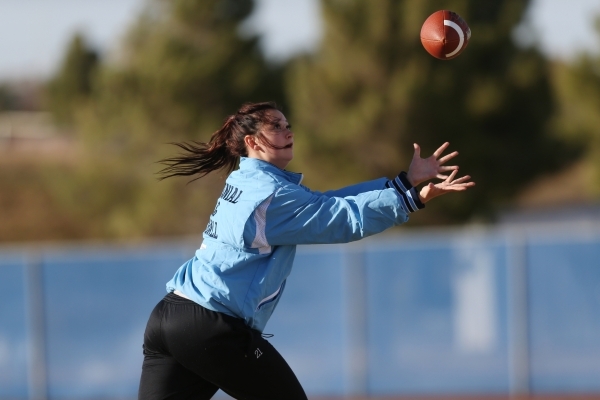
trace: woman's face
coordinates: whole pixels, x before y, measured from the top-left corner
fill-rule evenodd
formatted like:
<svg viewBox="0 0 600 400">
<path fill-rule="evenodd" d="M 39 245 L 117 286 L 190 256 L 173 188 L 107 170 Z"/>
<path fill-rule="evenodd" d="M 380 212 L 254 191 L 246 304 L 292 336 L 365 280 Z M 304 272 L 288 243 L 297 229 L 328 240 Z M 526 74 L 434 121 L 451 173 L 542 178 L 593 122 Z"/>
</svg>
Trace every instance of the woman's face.
<svg viewBox="0 0 600 400">
<path fill-rule="evenodd" d="M 275 165 L 283 170 L 293 158 L 293 139 L 294 135 L 288 122 L 284 115 L 279 110 L 268 110 L 267 114 L 272 123 L 270 124 L 265 124 L 261 130 L 261 134 L 276 148 L 272 148 L 258 137 L 254 137 L 254 140 L 247 141 L 248 155 L 250 157 L 261 159 Z"/>
</svg>

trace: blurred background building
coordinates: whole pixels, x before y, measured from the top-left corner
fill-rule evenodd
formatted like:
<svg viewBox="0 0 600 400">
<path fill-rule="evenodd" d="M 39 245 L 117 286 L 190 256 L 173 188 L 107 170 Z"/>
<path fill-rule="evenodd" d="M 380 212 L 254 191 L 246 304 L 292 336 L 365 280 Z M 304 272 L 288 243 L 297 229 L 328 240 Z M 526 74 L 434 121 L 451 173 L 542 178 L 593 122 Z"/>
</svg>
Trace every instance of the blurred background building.
<svg viewBox="0 0 600 400">
<path fill-rule="evenodd" d="M 345 246 L 310 246 L 301 250 L 282 302 L 267 328 L 312 397 L 447 395 L 576 395 L 600 393 L 600 2 L 596 0 L 351 0 L 101 0 L 0 1 L 0 307 L 0 399 L 135 399 L 141 363 L 141 336 L 148 313 L 164 293 L 164 283 L 197 246 L 225 177 L 218 173 L 190 184 L 184 179 L 157 182 L 158 160 L 175 153 L 169 142 L 206 139 L 245 101 L 275 100 L 295 127 L 296 156 L 290 169 L 304 172 L 306 185 L 321 190 L 379 176 L 393 176 L 409 165 L 414 141 L 428 154 L 446 140 L 460 152 L 457 162 L 478 184 L 467 193 L 439 198 L 413 217 L 407 225 L 361 243 Z M 446 63 L 429 57 L 419 42 L 419 29 L 426 17 L 438 9 L 454 10 L 468 22 L 474 35 L 465 53 Z"/>
</svg>

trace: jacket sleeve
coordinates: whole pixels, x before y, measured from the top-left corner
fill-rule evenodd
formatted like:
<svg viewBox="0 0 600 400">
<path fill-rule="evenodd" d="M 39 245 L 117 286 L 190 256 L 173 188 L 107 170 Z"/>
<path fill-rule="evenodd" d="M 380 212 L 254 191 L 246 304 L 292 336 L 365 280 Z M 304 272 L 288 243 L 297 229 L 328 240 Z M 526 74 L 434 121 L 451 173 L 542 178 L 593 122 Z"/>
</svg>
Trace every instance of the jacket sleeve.
<svg viewBox="0 0 600 400">
<path fill-rule="evenodd" d="M 323 193 L 312 191 L 313 194 L 335 197 L 341 197 L 352 196 L 369 191 L 378 190 L 385 188 L 394 188 L 400 196 L 404 209 L 411 213 L 426 206 L 419 200 L 419 194 L 409 181 L 406 172 L 403 171 L 392 179 L 382 178 L 357 184 L 340 189 Z M 311 190 L 303 186 L 307 191 Z"/>
<path fill-rule="evenodd" d="M 255 210 L 255 221 L 262 221 L 255 226 L 259 236 L 263 238 L 269 246 L 303 244 L 343 243 L 354 241 L 379 233 L 393 226 L 407 222 L 409 212 L 402 200 L 402 196 L 393 188 L 367 191 L 352 196 L 338 197 L 307 191 L 301 186 L 289 184 L 277 190 Z"/>
<path fill-rule="evenodd" d="M 379 179 L 363 182 L 345 187 L 340 189 L 327 191 L 322 193 L 317 191 L 312 191 L 305 187 L 308 190 L 317 195 L 322 195 L 330 197 L 339 197 L 354 196 L 365 192 L 384 189 L 389 181 L 387 178 L 379 178 Z"/>
</svg>

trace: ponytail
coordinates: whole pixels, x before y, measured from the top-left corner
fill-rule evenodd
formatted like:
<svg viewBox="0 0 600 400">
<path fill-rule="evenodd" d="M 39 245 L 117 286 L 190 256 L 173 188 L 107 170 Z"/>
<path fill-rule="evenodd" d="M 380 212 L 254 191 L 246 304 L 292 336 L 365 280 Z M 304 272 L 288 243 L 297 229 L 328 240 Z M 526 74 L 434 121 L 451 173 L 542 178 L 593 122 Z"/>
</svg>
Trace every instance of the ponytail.
<svg viewBox="0 0 600 400">
<path fill-rule="evenodd" d="M 158 161 L 166 167 L 158 172 L 160 180 L 175 176 L 188 176 L 199 175 L 191 181 L 201 178 L 211 172 L 224 169 L 229 173 L 235 169 L 239 162 L 240 157 L 248 155 L 244 139 L 248 135 L 254 135 L 263 138 L 259 131 L 264 125 L 272 122 L 267 114 L 267 110 L 280 110 L 274 102 L 264 102 L 262 103 L 246 103 L 234 114 L 227 117 L 222 127 L 213 133 L 208 143 L 197 141 L 171 143 L 186 152 L 178 156 L 168 158 Z M 267 145 L 271 144 L 266 140 Z"/>
</svg>

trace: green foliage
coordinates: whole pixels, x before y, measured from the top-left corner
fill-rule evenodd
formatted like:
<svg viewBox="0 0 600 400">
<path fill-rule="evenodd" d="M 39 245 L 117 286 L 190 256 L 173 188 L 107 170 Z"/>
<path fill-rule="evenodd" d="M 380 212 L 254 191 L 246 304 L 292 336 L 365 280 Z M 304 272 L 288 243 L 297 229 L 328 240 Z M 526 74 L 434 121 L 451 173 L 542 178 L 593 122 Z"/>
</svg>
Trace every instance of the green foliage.
<svg viewBox="0 0 600 400">
<path fill-rule="evenodd" d="M 80 106 L 82 101 L 86 101 L 92 93 L 92 83 L 94 78 L 94 74 L 99 64 L 99 58 L 97 53 L 88 47 L 82 34 L 76 34 L 71 41 L 67 49 L 65 57 L 59 70 L 55 77 L 48 83 L 47 92 L 47 106 L 60 124 L 72 124 L 74 111 Z"/>
<path fill-rule="evenodd" d="M 125 51 L 127 55 L 121 68 L 105 70 L 99 82 L 101 89 L 98 100 L 107 116 L 117 113 L 128 119 L 130 114 L 142 114 L 141 118 L 151 122 L 151 136 L 156 139 L 174 139 L 207 137 L 222 121 L 225 116 L 238 108 L 242 102 L 269 99 L 281 100 L 281 82 L 276 71 L 267 67 L 259 51 L 256 38 L 241 39 L 237 32 L 239 25 L 252 9 L 252 1 L 231 1 L 221 0 L 201 1 L 180 0 L 176 1 L 156 1 L 130 34 Z"/>
<path fill-rule="evenodd" d="M 322 0 L 326 30 L 324 40 L 318 54 L 295 62 L 286 79 L 300 154 L 295 165 L 308 173 L 307 184 L 320 187 L 383 175 L 392 176 L 407 168 L 412 156 L 412 142 L 420 143 L 424 155 L 429 155 L 446 140 L 461 154 L 455 159 L 463 174 L 470 174 L 478 185 L 466 193 L 445 196 L 428 204 L 428 212 L 416 214 L 414 219 L 423 223 L 443 223 L 460 221 L 475 216 L 487 216 L 540 174 L 557 169 L 574 156 L 574 151 L 550 133 L 546 123 L 555 107 L 547 62 L 536 49 L 519 49 L 513 42 L 513 29 L 519 23 L 528 4 L 526 0 L 508 0 L 489 2 L 461 0 L 384 0 L 361 1 Z M 440 9 L 454 10 L 466 20 L 472 31 L 472 38 L 465 52 L 453 61 L 442 61 L 429 56 L 422 47 L 419 38 L 421 23 L 432 13 Z"/>
<path fill-rule="evenodd" d="M 559 108 L 553 120 L 555 129 L 568 140 L 578 144 L 583 150 L 583 157 L 584 171 L 589 175 L 584 178 L 589 197 L 600 199 L 600 193 L 600 58 L 600 52 L 596 54 L 581 54 L 571 65 L 557 62 L 554 69 L 554 79 L 559 101 Z M 596 23 L 597 34 L 600 38 L 600 15 Z"/>
<path fill-rule="evenodd" d="M 183 178 L 158 182 L 154 173 L 161 168 L 155 162 L 178 151 L 167 143 L 188 140 L 208 141 L 212 133 L 219 128 L 225 117 L 246 101 L 275 100 L 283 103 L 281 71 L 268 66 L 259 50 L 257 38 L 240 38 L 238 26 L 251 13 L 253 2 L 249 0 L 156 0 L 150 2 L 146 11 L 131 30 L 116 62 L 101 65 L 95 73 L 87 102 L 79 102 L 71 114 L 84 149 L 83 163 L 54 187 L 54 197 L 79 220 L 91 227 L 86 236 L 128 238 L 146 236 L 200 233 L 222 187 L 223 176 L 218 174 L 189 185 Z M 70 65 L 71 53 L 67 53 L 65 65 Z M 64 82 L 62 72 L 54 81 Z"/>
<path fill-rule="evenodd" d="M 412 215 L 413 223 L 430 224 L 453 223 L 491 214 L 536 178 L 565 166 L 585 146 L 588 163 L 600 173 L 600 119 L 600 60 L 584 55 L 574 66 L 558 65 L 553 69 L 536 49 L 516 47 L 512 35 L 530 1 L 524 0 L 322 0 L 326 31 L 321 45 L 315 55 L 303 56 L 280 68 L 267 64 L 259 50 L 257 37 L 239 37 L 239 26 L 252 11 L 252 0 L 148 0 L 148 7 L 130 31 L 116 58 L 102 64 L 80 35 L 73 38 L 57 75 L 48 83 L 48 106 L 60 122 L 73 127 L 83 148 L 77 166 L 47 167 L 37 171 L 23 169 L 0 175 L 0 204 L 10 204 L 3 209 L 30 211 L 21 231 L 0 230 L 0 238 L 46 238 L 129 238 L 166 235 L 200 234 L 221 190 L 225 174 L 214 174 L 188 185 L 185 179 L 156 180 L 157 161 L 178 152 L 166 143 L 188 140 L 206 140 L 243 102 L 276 100 L 294 126 L 296 158 L 289 168 L 305 172 L 307 184 L 316 189 L 326 189 L 380 176 L 393 176 L 409 165 L 414 141 L 421 145 L 423 155 L 429 155 L 446 140 L 460 153 L 455 162 L 478 183 L 466 193 L 444 196 L 427 205 L 427 211 Z M 440 61 L 426 54 L 419 40 L 420 25 L 432 12 L 449 8 L 464 17 L 474 33 L 466 51 L 453 61 Z M 10 107 L 11 99 L 0 90 L 1 107 Z M 17 212 L 1 217 L 15 226 Z M 32 220 L 45 220 L 56 217 L 39 229 Z M 17 186 L 20 178 L 28 184 Z"/>
</svg>

